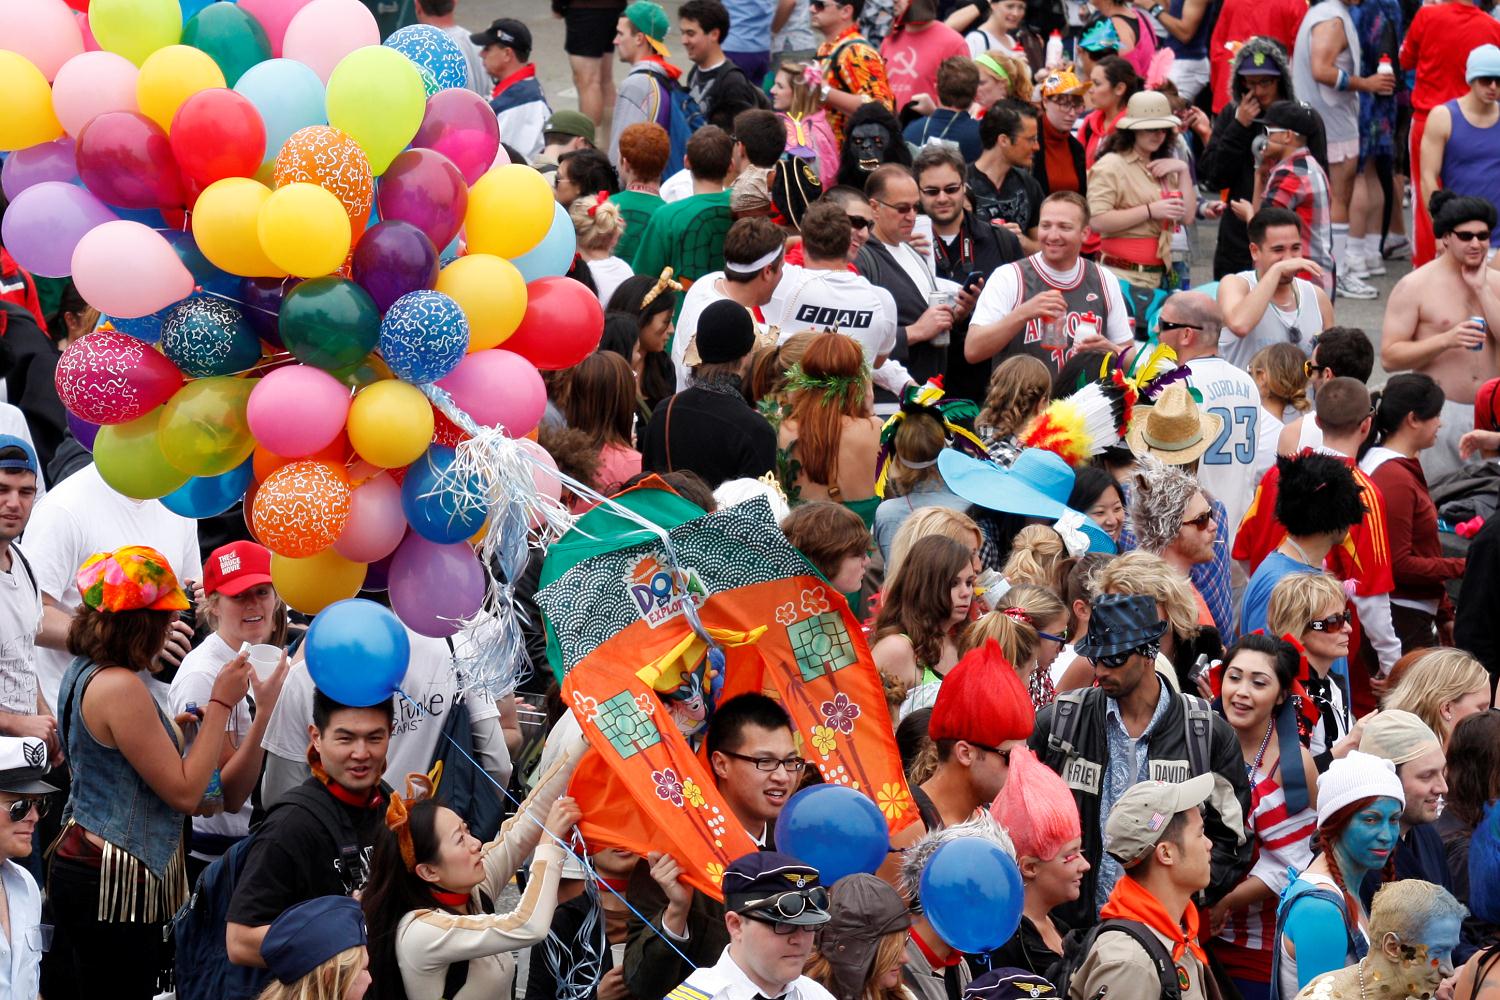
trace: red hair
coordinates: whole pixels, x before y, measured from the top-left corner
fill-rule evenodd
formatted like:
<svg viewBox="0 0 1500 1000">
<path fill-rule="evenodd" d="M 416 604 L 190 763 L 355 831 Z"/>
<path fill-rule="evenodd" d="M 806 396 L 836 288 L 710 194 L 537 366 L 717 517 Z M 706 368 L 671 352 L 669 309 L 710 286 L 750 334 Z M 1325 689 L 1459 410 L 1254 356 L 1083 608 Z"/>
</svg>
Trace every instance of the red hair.
<svg viewBox="0 0 1500 1000">
<path fill-rule="evenodd" d="M 861 382 L 848 391 L 837 393 L 815 387 L 799 389 L 791 394 L 791 418 L 796 424 L 796 457 L 809 481 L 825 486 L 837 483 L 839 446 L 845 417 L 857 417 L 864 412 L 864 394 Z M 824 333 L 815 338 L 801 359 L 802 370 L 809 379 L 859 379 L 864 365 L 863 350 L 852 338 L 838 333 Z"/>
</svg>

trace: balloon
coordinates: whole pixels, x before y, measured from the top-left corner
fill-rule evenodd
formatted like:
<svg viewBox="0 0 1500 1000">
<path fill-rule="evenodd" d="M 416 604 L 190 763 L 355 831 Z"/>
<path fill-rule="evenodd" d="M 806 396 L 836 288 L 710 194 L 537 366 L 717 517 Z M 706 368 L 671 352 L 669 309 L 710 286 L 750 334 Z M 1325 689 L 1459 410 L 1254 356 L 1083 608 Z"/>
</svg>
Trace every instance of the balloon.
<svg viewBox="0 0 1500 1000">
<path fill-rule="evenodd" d="M 154 344 L 159 340 L 162 321 L 166 313 L 165 309 L 140 317 L 126 319 L 118 317 L 111 317 L 101 314 L 101 319 L 106 320 L 119 332 L 148 344 Z"/>
<path fill-rule="evenodd" d="M 165 406 L 160 427 L 160 440 L 163 453 L 172 465 L 192 476 L 218 476 L 235 468 L 251 457 L 256 445 L 245 417 L 247 400 L 257 380 L 230 377 L 212 377 L 193 380 L 184 385 Z"/>
<path fill-rule="evenodd" d="M 379 315 L 369 295 L 352 281 L 334 276 L 323 276 L 304 281 L 285 293 L 279 319 L 279 329 L 284 344 L 301 362 L 329 371 L 336 371 L 358 363 L 375 348 L 379 338 Z"/>
<path fill-rule="evenodd" d="M 352 265 L 352 278 L 370 294 L 378 310 L 384 313 L 396 300 L 410 292 L 432 288 L 439 276 L 437 251 L 433 244 L 419 229 L 407 222 L 391 220 L 381 222 L 370 228 L 361 236 L 354 250 Z"/>
<path fill-rule="evenodd" d="M 350 508 L 350 490 L 344 470 L 324 462 L 300 460 L 275 469 L 261 484 L 254 499 L 252 513 L 253 531 L 262 543 L 275 552 L 294 558 L 305 558 L 329 548 L 347 525 Z"/>
<path fill-rule="evenodd" d="M 363 232 L 374 198 L 373 180 L 369 162 L 359 144 L 338 129 L 327 126 L 311 126 L 299 130 L 290 137 L 276 156 L 273 173 L 275 185 L 281 187 L 298 182 L 313 183 L 334 194 L 344 206 L 350 220 L 352 233 Z"/>
<path fill-rule="evenodd" d="M 354 598 L 336 602 L 317 614 L 308 631 L 306 641 L 306 666 L 316 688 L 340 704 L 359 707 L 375 705 L 389 701 L 405 676 L 410 656 L 410 639 L 393 612 L 372 601 Z"/>
<path fill-rule="evenodd" d="M 964 837 L 941 845 L 928 862 L 920 877 L 920 897 L 924 912 L 941 938 L 958 951 L 980 955 L 999 947 L 1011 938 L 1019 925 L 1023 901 L 1023 885 L 1016 862 L 995 844 L 978 837 Z"/>
<path fill-rule="evenodd" d="M 271 558 L 272 583 L 280 597 L 292 608 L 305 614 L 316 614 L 335 602 L 355 597 L 365 583 L 366 567 L 362 562 L 348 560 L 330 548 L 306 558 L 290 558 L 273 552 Z"/>
<path fill-rule="evenodd" d="M 127 422 L 101 427 L 95 439 L 93 453 L 95 464 L 102 479 L 115 491 L 133 499 L 144 500 L 165 496 L 185 484 L 189 477 L 168 463 L 162 451 L 158 431 L 164 408 L 157 408 Z"/>
<path fill-rule="evenodd" d="M 565 277 L 547 277 L 528 283 L 526 312 L 515 333 L 505 341 L 505 348 L 521 355 L 541 370 L 562 370 L 576 364 L 597 348 L 603 331 L 603 310 L 596 296 L 580 283 Z"/>
<path fill-rule="evenodd" d="M 80 176 L 89 190 L 107 204 L 126 208 L 147 209 L 183 206 L 185 202 L 180 172 L 165 132 L 146 116 L 132 112 L 117 111 L 100 114 L 89 122 L 77 138 L 77 164 Z"/>
<path fill-rule="evenodd" d="M 288 59 L 271 59 L 253 66 L 240 76 L 233 89 L 251 102 L 262 120 L 265 136 L 264 162 L 271 162 L 288 139 L 298 130 L 309 126 L 326 124 L 325 95 L 323 82 L 306 66 Z"/>
<path fill-rule="evenodd" d="M 434 82 L 433 93 L 452 88 L 466 88 L 468 84 L 468 64 L 466 55 L 453 38 L 437 26 L 417 24 L 398 29 L 385 40 L 384 45 L 402 54 L 421 70 L 426 70 Z"/>
<path fill-rule="evenodd" d="M 356 140 L 367 155 L 373 173 L 380 176 L 416 133 L 424 115 L 426 95 L 421 78 L 411 62 L 396 51 L 373 44 L 345 55 L 327 81 L 327 106 L 329 122 Z M 320 3 L 345 2 L 357 4 L 357 0 L 314 0 L 299 18 Z"/>
<path fill-rule="evenodd" d="M 556 201 L 550 186 L 539 172 L 527 165 L 508 164 L 489 171 L 471 186 L 465 224 L 469 251 L 509 258 L 520 256 L 538 245 L 548 233 L 553 221 Z"/>
<path fill-rule="evenodd" d="M 847 875 L 858 873 L 874 873 L 885 860 L 890 847 L 888 828 L 880 809 L 870 798 L 851 788 L 833 784 L 823 784 L 801 789 L 789 799 L 777 820 L 775 833 L 777 848 L 817 869 L 824 884 L 830 885 Z"/>
<path fill-rule="evenodd" d="M 455 165 L 440 153 L 429 149 L 412 149 L 401 153 L 392 162 L 381 178 L 378 194 L 379 213 L 382 219 L 406 221 L 416 226 L 437 246 L 446 246 L 458 233 L 463 224 L 469 192 L 462 174 Z"/>
<path fill-rule="evenodd" d="M 22 191 L 36 184 L 49 181 L 71 182 L 77 179 L 75 143 L 72 138 L 65 136 L 53 141 L 15 151 L 6 157 L 0 169 L 0 189 L 12 203 Z"/>
<path fill-rule="evenodd" d="M 397 377 L 416 384 L 433 382 L 449 374 L 464 357 L 469 338 L 468 325 L 462 310 L 453 299 L 437 291 L 416 291 L 404 295 L 391 306 L 381 323 L 379 343 L 383 359 Z"/>
<path fill-rule="evenodd" d="M 561 499 L 562 485 L 556 462 L 548 452 L 533 440 L 523 438 L 517 441 L 517 446 L 528 454 L 532 461 L 532 476 L 534 484 L 541 494 L 556 499 Z"/>
<path fill-rule="evenodd" d="M 24 57 L 14 52 L 0 50 L 0 92 L 5 95 L 5 113 L 0 116 L 0 151 L 17 150 L 58 138 L 64 131 L 54 111 L 47 79 L 38 68 Z"/>
<path fill-rule="evenodd" d="M 262 184 L 249 178 L 229 177 L 215 182 L 204 189 L 195 203 L 191 217 L 193 237 L 204 256 L 216 266 L 231 274 L 248 277 L 281 276 L 286 273 L 271 261 L 260 246 L 257 227 L 260 208 L 271 196 L 271 191 Z"/>
<path fill-rule="evenodd" d="M 137 100 L 142 114 L 156 122 L 162 129 L 170 131 L 172 120 L 179 106 L 192 94 L 211 88 L 223 88 L 226 84 L 224 73 L 208 54 L 187 45 L 169 45 L 154 52 L 142 62 L 137 82 Z"/>
<path fill-rule="evenodd" d="M 456 456 L 455 449 L 434 444 L 409 467 L 402 485 L 402 507 L 407 521 L 414 531 L 433 542 L 447 544 L 466 540 L 483 526 L 490 510 L 484 483 L 476 473 L 458 477 L 450 471 Z"/>
<path fill-rule="evenodd" d="M 411 143 L 414 148 L 430 148 L 446 156 L 462 173 L 466 184 L 473 185 L 491 167 L 500 141 L 496 115 L 484 98 L 467 89 L 441 90 L 427 99 L 423 121 Z"/>
<path fill-rule="evenodd" d="M 220 68 L 228 85 L 232 88 L 247 70 L 271 56 L 270 43 L 265 30 L 250 14 L 230 2 L 217 2 L 209 4 L 189 19 L 183 27 L 181 42 L 207 53 Z"/>
<path fill-rule="evenodd" d="M 271 371 L 260 380 L 250 397 L 247 412 L 249 425 L 259 445 L 278 455 L 294 459 L 314 454 L 337 440 L 344 426 L 350 404 L 349 389 L 322 370 L 302 365 L 289 365 Z"/>
<path fill-rule="evenodd" d="M 65 411 L 67 425 L 75 440 L 86 450 L 92 452 L 94 441 L 100 428 L 98 424 L 83 420 L 69 411 Z"/>
<path fill-rule="evenodd" d="M 80 239 L 72 255 L 71 270 L 75 286 L 84 299 L 104 313 L 130 318 L 144 316 L 186 297 L 193 289 L 193 278 L 161 234 L 136 222 L 117 220 L 98 225 Z"/>
<path fill-rule="evenodd" d="M 359 391 L 351 406 L 348 419 L 349 440 L 360 457 L 371 464 L 388 469 L 400 468 L 413 462 L 423 454 L 432 438 L 434 426 L 431 407 L 422 392 L 413 386 L 395 379 L 373 383 Z"/>
<path fill-rule="evenodd" d="M 526 313 L 527 288 L 520 274 L 510 262 L 489 254 L 469 254 L 454 261 L 443 268 L 434 287 L 455 300 L 462 307 L 469 322 L 470 334 L 469 352 L 479 351 L 496 346 L 512 335 Z"/>
<path fill-rule="evenodd" d="M 407 525 L 402 512 L 401 488 L 390 475 L 376 475 L 352 491 L 350 521 L 333 548 L 346 558 L 359 562 L 375 562 L 392 554 L 406 533 Z"/>
<path fill-rule="evenodd" d="M 438 386 L 449 392 L 456 404 L 482 426 L 502 426 L 511 437 L 522 437 L 538 425 L 546 408 L 546 390 L 540 375 L 532 364 L 522 357 L 508 350 L 494 349 L 467 354 L 450 375 L 438 381 Z"/>
<path fill-rule="evenodd" d="M 178 0 L 93 0 L 88 9 L 90 28 L 103 49 L 120 54 L 139 67 L 155 51 L 178 42 L 183 21 Z"/>
<path fill-rule="evenodd" d="M 196 378 L 234 374 L 248 370 L 262 357 L 259 340 L 239 309 L 226 300 L 210 296 L 194 295 L 168 309 L 162 323 L 159 342 L 162 352 L 187 376 Z"/>
<path fill-rule="evenodd" d="M 368 564 L 366 577 L 362 590 L 370 592 L 385 592 L 388 588 L 388 574 L 391 557 L 389 556 L 384 559 Z"/>
<path fill-rule="evenodd" d="M 247 98 L 231 90 L 215 88 L 196 93 L 183 102 L 175 114 L 170 132 L 170 145 L 182 173 L 204 187 L 226 177 L 250 177 L 259 168 L 265 156 L 266 132 L 258 111 Z"/>
<path fill-rule="evenodd" d="M 333 194 L 314 184 L 299 182 L 279 188 L 262 204 L 258 218 L 257 231 L 262 249 L 277 266 L 293 275 L 307 277 L 327 274 L 341 267 L 349 252 L 351 237 L 350 221 L 338 199 Z"/>
<path fill-rule="evenodd" d="M 485 590 L 485 572 L 471 547 L 463 541 L 452 544 L 436 544 L 413 532 L 397 548 L 390 565 L 388 589 L 392 609 L 406 626 L 417 633 L 435 638 L 446 638 L 459 632 L 461 621 L 478 613 L 483 601 Z"/>
<path fill-rule="evenodd" d="M 212 264 L 204 255 L 190 232 L 174 230 L 163 232 L 163 236 L 172 247 L 179 259 L 192 274 L 195 284 L 195 293 L 202 292 L 228 299 L 238 299 L 241 278 L 227 273 Z"/>
<path fill-rule="evenodd" d="M 512 262 L 528 283 L 541 278 L 562 276 L 570 269 L 576 250 L 576 232 L 566 209 L 560 204 L 554 204 L 554 217 L 550 229 L 539 245 L 521 256 L 514 258 Z"/>
<path fill-rule="evenodd" d="M 0 6 L 0 36 L 6 49 L 16 52 L 31 62 L 47 81 L 53 81 L 60 68 L 71 58 L 84 52 L 81 32 L 72 12 L 62 0 L 11 0 Z M 456 50 L 457 45 L 444 35 L 444 40 Z M 465 81 L 461 80 L 458 86 L 465 86 Z"/>
<path fill-rule="evenodd" d="M 79 241 L 94 228 L 117 218 L 111 210 L 89 192 L 69 183 L 58 181 L 46 181 L 27 188 L 16 196 L 0 221 L 0 241 L 20 266 L 39 276 L 58 278 L 71 275 L 73 253 Z M 10 159 L 21 155 L 18 151 Z"/>
<path fill-rule="evenodd" d="M 74 8 L 73 14 L 81 34 L 85 52 L 94 51 L 100 51 L 100 47 L 89 25 L 88 16 L 85 9 L 79 9 L 80 3 L 86 8 L 88 0 L 68 0 L 69 6 Z"/>
<path fill-rule="evenodd" d="M 245 315 L 260 338 L 280 350 L 284 349 L 279 330 L 279 316 L 284 294 L 302 280 L 295 278 L 241 278 L 238 296 Z"/>
<path fill-rule="evenodd" d="M 285 32 L 281 52 L 284 56 L 309 66 L 327 84 L 335 68 L 347 55 L 363 47 L 380 45 L 380 33 L 376 20 L 368 8 L 357 0 L 311 0 L 292 17 Z"/>
<path fill-rule="evenodd" d="M 346 435 L 341 432 L 329 445 L 302 458 L 329 464 L 338 468 L 347 468 L 354 457 Z M 276 455 L 258 443 L 252 458 L 254 476 L 257 483 L 262 482 L 274 471 L 298 459 Z"/>
<path fill-rule="evenodd" d="M 219 476 L 190 478 L 184 485 L 161 498 L 161 503 L 174 513 L 195 520 L 223 514 L 241 500 L 252 479 L 251 463 L 247 460 L 239 466 Z"/>
<path fill-rule="evenodd" d="M 253 17 L 264 29 L 271 47 L 271 55 L 280 59 L 283 53 L 283 41 L 288 25 L 293 18 L 309 0 L 241 0 L 239 6 Z"/>
<path fill-rule="evenodd" d="M 76 137 L 95 116 L 111 111 L 134 112 L 138 110 L 136 91 L 139 69 L 131 61 L 112 52 L 83 52 L 66 62 L 58 73 L 52 87 L 52 102 L 57 118 L 67 133 Z"/>
<path fill-rule="evenodd" d="M 165 358 L 140 340 L 114 330 L 96 330 L 72 343 L 57 361 L 55 383 L 60 400 L 70 413 L 95 424 L 114 424 L 132 421 L 166 402 L 182 385 L 182 374 Z"/>
</svg>

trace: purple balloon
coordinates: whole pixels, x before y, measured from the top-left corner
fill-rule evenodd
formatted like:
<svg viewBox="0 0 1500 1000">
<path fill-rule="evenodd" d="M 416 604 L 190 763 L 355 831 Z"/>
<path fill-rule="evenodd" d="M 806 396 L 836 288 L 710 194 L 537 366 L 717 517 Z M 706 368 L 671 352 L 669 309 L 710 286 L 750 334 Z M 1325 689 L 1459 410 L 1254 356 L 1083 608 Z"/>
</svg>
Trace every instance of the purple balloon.
<svg viewBox="0 0 1500 1000">
<path fill-rule="evenodd" d="M 258 337 L 278 350 L 285 350 L 279 330 L 279 314 L 284 296 L 303 279 L 297 278 L 243 278 L 240 283 L 240 309 Z"/>
<path fill-rule="evenodd" d="M 361 588 L 362 591 L 381 592 L 388 590 L 390 568 L 394 553 L 367 565 L 367 570 L 365 580 Z"/>
<path fill-rule="evenodd" d="M 72 258 L 75 247 L 89 231 L 106 222 L 117 221 L 119 217 L 90 192 L 64 181 L 44 181 L 24 189 L 11 203 L 0 225 L 0 241 L 21 267 L 43 277 L 66 277 L 72 273 Z"/>
<path fill-rule="evenodd" d="M 467 89 L 449 88 L 438 92 L 428 99 L 423 121 L 411 143 L 412 147 L 434 149 L 449 158 L 462 173 L 467 184 L 472 185 L 487 172 L 495 161 L 500 139 L 496 115 L 484 98 Z"/>
<path fill-rule="evenodd" d="M 482 604 L 486 585 L 485 572 L 468 543 L 436 544 L 411 531 L 391 556 L 388 590 L 391 608 L 408 627 L 420 634 L 435 638 L 445 638 L 459 632 L 459 621 L 475 614 Z"/>
<path fill-rule="evenodd" d="M 89 452 L 93 451 L 95 437 L 101 426 L 85 420 L 75 415 L 70 411 L 65 411 L 67 424 L 75 439 Z"/>
<path fill-rule="evenodd" d="M 184 185 L 166 133 L 155 122 L 141 114 L 117 111 L 100 114 L 90 120 L 78 137 L 76 159 L 79 174 L 90 191 L 107 204 L 136 209 L 180 208 L 185 204 Z"/>
<path fill-rule="evenodd" d="M 380 219 L 410 222 L 423 232 L 435 247 L 447 247 L 462 227 L 467 206 L 468 189 L 462 173 L 446 156 L 432 149 L 407 149 L 395 158 L 380 179 L 377 196 Z"/>
<path fill-rule="evenodd" d="M 36 184 L 48 181 L 71 182 L 78 178 L 74 139 L 65 136 L 56 140 L 17 150 L 9 154 L 0 170 L 0 188 L 7 199 L 14 201 L 22 191 Z"/>
<path fill-rule="evenodd" d="M 411 223 L 399 220 L 386 220 L 368 229 L 360 238 L 353 253 L 352 279 L 367 291 L 382 314 L 401 296 L 414 291 L 433 289 L 439 274 L 439 258 L 437 249 L 426 235 Z"/>
</svg>

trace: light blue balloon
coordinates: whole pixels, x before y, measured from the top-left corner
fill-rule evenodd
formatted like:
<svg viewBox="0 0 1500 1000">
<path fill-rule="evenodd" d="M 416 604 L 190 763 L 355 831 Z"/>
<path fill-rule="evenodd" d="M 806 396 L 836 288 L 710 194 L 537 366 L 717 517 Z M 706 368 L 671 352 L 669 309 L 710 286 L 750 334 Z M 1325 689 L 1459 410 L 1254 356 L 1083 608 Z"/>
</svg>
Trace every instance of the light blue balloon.
<svg viewBox="0 0 1500 1000">
<path fill-rule="evenodd" d="M 441 29 L 434 26 L 417 24 L 401 28 L 389 36 L 384 43 L 407 57 L 417 68 L 424 81 L 428 96 L 442 89 L 467 87 L 468 78 L 467 58 L 456 42 Z"/>
<path fill-rule="evenodd" d="M 527 283 L 543 277 L 555 277 L 565 275 L 571 266 L 576 252 L 576 233 L 567 211 L 559 204 L 554 204 L 554 221 L 547 234 L 540 244 L 527 253 L 511 260 Z"/>
<path fill-rule="evenodd" d="M 290 135 L 304 127 L 327 124 L 324 84 L 314 71 L 304 64 L 291 59 L 279 58 L 264 61 L 253 66 L 242 75 L 233 89 L 252 103 L 260 114 L 266 130 L 266 152 L 264 162 L 272 162 Z"/>
<path fill-rule="evenodd" d="M 182 487 L 161 498 L 161 503 L 170 510 L 186 518 L 197 519 L 215 516 L 224 513 L 241 500 L 253 477 L 253 459 L 248 459 L 238 467 L 218 476 L 190 478 Z"/>
</svg>

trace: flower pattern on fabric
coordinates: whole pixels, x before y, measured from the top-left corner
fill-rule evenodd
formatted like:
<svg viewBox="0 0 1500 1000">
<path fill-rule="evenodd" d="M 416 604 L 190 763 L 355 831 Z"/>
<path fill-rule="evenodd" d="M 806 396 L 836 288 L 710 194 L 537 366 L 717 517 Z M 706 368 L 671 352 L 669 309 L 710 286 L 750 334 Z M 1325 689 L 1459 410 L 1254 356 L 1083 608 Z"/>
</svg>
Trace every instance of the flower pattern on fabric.
<svg viewBox="0 0 1500 1000">
<path fill-rule="evenodd" d="M 901 817 L 911 805 L 911 799 L 909 793 L 901 784 L 893 782 L 882 783 L 876 798 L 877 804 L 887 819 L 893 820 Z"/>
<path fill-rule="evenodd" d="M 702 808 L 705 803 L 705 797 L 700 787 L 690 779 L 685 778 L 681 784 L 683 799 L 695 808 Z"/>
<path fill-rule="evenodd" d="M 817 57 L 824 67 L 824 79 L 828 86 L 856 95 L 864 94 L 894 110 L 894 97 L 889 84 L 884 61 L 875 45 L 861 36 L 856 28 L 852 26 L 843 35 L 832 41 L 825 41 L 818 50 Z M 829 108 L 828 120 L 838 142 L 844 143 L 847 115 Z"/>
<path fill-rule="evenodd" d="M 830 756 L 837 747 L 836 732 L 827 726 L 815 726 L 812 731 L 811 740 L 812 744 L 824 758 Z"/>
<path fill-rule="evenodd" d="M 587 723 L 593 723 L 598 715 L 598 704 L 597 699 L 583 695 L 579 692 L 575 691 L 573 695 L 574 709 L 583 717 L 583 721 Z"/>
<path fill-rule="evenodd" d="M 801 609 L 810 614 L 821 614 L 828 611 L 829 607 L 826 593 L 821 586 L 801 592 Z"/>
<path fill-rule="evenodd" d="M 715 885 L 721 885 L 725 871 L 725 867 L 721 863 L 715 862 L 711 862 L 706 865 L 705 872 Z"/>
<path fill-rule="evenodd" d="M 794 605 L 789 602 L 778 607 L 775 616 L 777 623 L 786 626 L 790 625 L 797 620 L 796 610 Z"/>
<path fill-rule="evenodd" d="M 856 719 L 861 715 L 861 708 L 851 701 L 845 693 L 840 692 L 836 694 L 832 700 L 823 702 L 819 708 L 829 727 L 847 735 L 853 732 Z"/>
<path fill-rule="evenodd" d="M 661 800 L 669 801 L 676 806 L 682 806 L 684 799 L 684 786 L 672 768 L 667 768 L 661 771 L 652 771 L 652 777 L 656 784 L 656 794 Z"/>
</svg>

